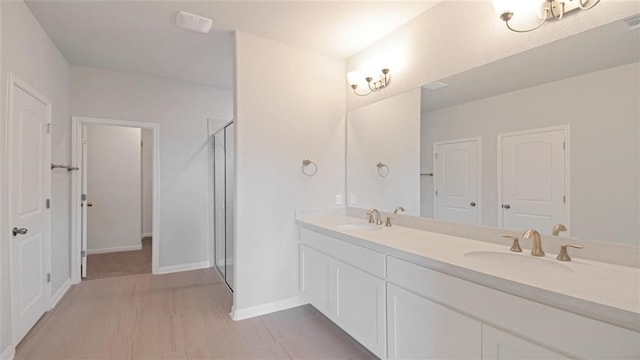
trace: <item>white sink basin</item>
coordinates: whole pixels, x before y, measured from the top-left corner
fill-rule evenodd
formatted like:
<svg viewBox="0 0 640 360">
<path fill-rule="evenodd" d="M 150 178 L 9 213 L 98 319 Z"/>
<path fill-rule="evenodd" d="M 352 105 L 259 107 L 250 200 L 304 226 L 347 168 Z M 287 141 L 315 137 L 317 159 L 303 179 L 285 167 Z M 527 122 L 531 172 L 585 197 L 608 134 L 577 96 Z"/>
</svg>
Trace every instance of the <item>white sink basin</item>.
<svg viewBox="0 0 640 360">
<path fill-rule="evenodd" d="M 572 269 L 565 265 L 560 263 L 553 258 L 539 257 L 531 256 L 528 252 L 518 253 L 496 252 L 490 251 L 475 251 L 464 254 L 465 258 L 474 264 L 498 271 L 529 272 L 543 271 L 547 273 L 573 273 Z"/>
<path fill-rule="evenodd" d="M 381 227 L 374 224 L 366 223 L 343 223 L 335 225 L 336 228 L 342 230 L 349 230 L 354 231 L 352 230 L 363 231 L 377 231 L 382 229 Z"/>
</svg>

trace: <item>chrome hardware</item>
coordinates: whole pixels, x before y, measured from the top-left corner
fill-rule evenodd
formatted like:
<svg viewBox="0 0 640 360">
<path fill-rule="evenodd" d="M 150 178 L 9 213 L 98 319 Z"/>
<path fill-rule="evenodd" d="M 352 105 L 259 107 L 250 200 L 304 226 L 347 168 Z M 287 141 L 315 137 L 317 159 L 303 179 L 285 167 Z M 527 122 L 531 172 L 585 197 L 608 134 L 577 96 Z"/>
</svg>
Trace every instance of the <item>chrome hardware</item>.
<svg viewBox="0 0 640 360">
<path fill-rule="evenodd" d="M 558 236 L 561 231 L 567 231 L 567 228 L 562 224 L 557 224 L 553 227 L 552 234 L 552 235 L 557 236 Z"/>
<path fill-rule="evenodd" d="M 541 257 L 545 256 L 545 254 L 542 248 L 541 242 L 541 238 L 539 232 L 533 229 L 531 229 L 526 231 L 523 235 L 524 238 L 528 239 L 533 238 L 533 246 L 531 251 L 531 255 L 539 257 Z"/>
<path fill-rule="evenodd" d="M 522 249 L 519 244 L 519 240 L 518 237 L 514 236 L 506 235 L 501 236 L 504 238 L 509 238 L 513 240 L 512 247 L 511 245 L 510 251 L 515 252 L 522 252 Z"/>
<path fill-rule="evenodd" d="M 405 209 L 401 206 L 397 207 L 394 210 L 394 214 L 397 214 L 399 212 L 405 212 Z"/>
<path fill-rule="evenodd" d="M 94 204 L 90 202 L 88 203 L 87 204 L 88 207 L 92 207 L 93 205 Z"/>
<path fill-rule="evenodd" d="M 388 217 L 386 218 L 385 227 L 391 227 L 392 225 L 391 221 L 391 217 Z"/>
<path fill-rule="evenodd" d="M 374 223 L 373 213 L 374 214 L 375 212 L 376 216 L 375 224 L 380 225 L 384 224 L 383 223 L 381 219 L 380 213 L 376 208 L 372 209 L 367 212 L 367 215 L 369 215 L 369 223 Z"/>
<path fill-rule="evenodd" d="M 580 249 L 584 248 L 584 246 L 572 244 L 564 244 L 566 245 L 562 245 L 559 253 L 556 259 L 560 261 L 571 261 L 571 257 L 569 256 L 567 251 L 567 247 L 571 247 L 573 248 Z"/>
<path fill-rule="evenodd" d="M 470 205 L 471 207 L 475 207 L 476 206 L 476 202 L 471 202 Z"/>
<path fill-rule="evenodd" d="M 14 236 L 21 235 L 25 235 L 28 233 L 28 229 L 24 228 L 20 228 L 14 227 L 12 231 L 13 235 Z"/>
<path fill-rule="evenodd" d="M 502 207 L 504 209 L 510 209 L 511 206 L 508 204 L 503 204 Z"/>
</svg>

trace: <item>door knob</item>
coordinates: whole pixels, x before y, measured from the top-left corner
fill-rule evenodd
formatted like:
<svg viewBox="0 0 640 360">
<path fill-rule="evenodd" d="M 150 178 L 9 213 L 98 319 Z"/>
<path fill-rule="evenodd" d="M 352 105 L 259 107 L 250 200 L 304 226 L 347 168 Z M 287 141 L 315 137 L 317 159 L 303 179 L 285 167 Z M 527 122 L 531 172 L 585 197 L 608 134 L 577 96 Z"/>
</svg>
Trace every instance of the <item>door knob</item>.
<svg viewBox="0 0 640 360">
<path fill-rule="evenodd" d="M 27 234 L 28 230 L 29 229 L 24 228 L 20 228 L 14 227 L 12 233 L 13 231 L 13 236 L 22 235 L 23 235 Z"/>
<path fill-rule="evenodd" d="M 510 209 L 511 206 L 508 204 L 504 204 L 503 203 L 502 208 L 506 209 Z"/>
<path fill-rule="evenodd" d="M 476 205 L 476 203 L 475 202 L 471 202 L 470 205 L 471 207 L 475 207 Z"/>
</svg>

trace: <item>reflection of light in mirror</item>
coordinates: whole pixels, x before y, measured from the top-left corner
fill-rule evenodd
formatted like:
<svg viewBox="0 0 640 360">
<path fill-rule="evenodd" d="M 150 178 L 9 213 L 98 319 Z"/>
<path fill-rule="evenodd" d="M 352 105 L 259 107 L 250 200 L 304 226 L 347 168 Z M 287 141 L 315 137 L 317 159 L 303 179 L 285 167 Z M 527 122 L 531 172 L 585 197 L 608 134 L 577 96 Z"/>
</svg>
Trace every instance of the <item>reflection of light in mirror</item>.
<svg viewBox="0 0 640 360">
<path fill-rule="evenodd" d="M 514 18 L 526 18 L 531 19 L 533 14 L 538 15 L 540 11 L 542 5 L 545 0 L 493 0 L 494 8 L 498 16 L 500 16 L 505 13 L 514 13 Z"/>
</svg>

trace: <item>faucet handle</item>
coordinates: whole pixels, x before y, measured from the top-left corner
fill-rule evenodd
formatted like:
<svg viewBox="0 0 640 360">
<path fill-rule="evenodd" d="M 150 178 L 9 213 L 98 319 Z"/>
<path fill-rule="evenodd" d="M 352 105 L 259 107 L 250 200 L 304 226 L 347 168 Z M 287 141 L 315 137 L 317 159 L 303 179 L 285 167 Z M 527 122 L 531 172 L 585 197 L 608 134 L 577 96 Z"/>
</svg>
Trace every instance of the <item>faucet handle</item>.
<svg viewBox="0 0 640 360">
<path fill-rule="evenodd" d="M 513 243 L 510 249 L 510 251 L 515 252 L 522 252 L 522 250 L 519 244 L 519 240 L 517 236 L 505 235 L 501 236 L 504 238 L 509 238 L 513 240 Z"/>
<path fill-rule="evenodd" d="M 373 224 L 371 223 L 375 223 L 374 217 L 373 214 L 369 214 L 369 216 L 368 223 Z"/>
<path fill-rule="evenodd" d="M 567 247 L 571 247 L 573 248 L 580 249 L 584 248 L 584 246 L 573 244 L 564 244 L 566 245 L 562 245 L 559 253 L 556 259 L 560 261 L 571 261 L 571 257 L 569 256 L 567 251 Z"/>
<path fill-rule="evenodd" d="M 389 216 L 386 218 L 385 227 L 392 227 L 391 219 L 393 219 Z"/>
</svg>

